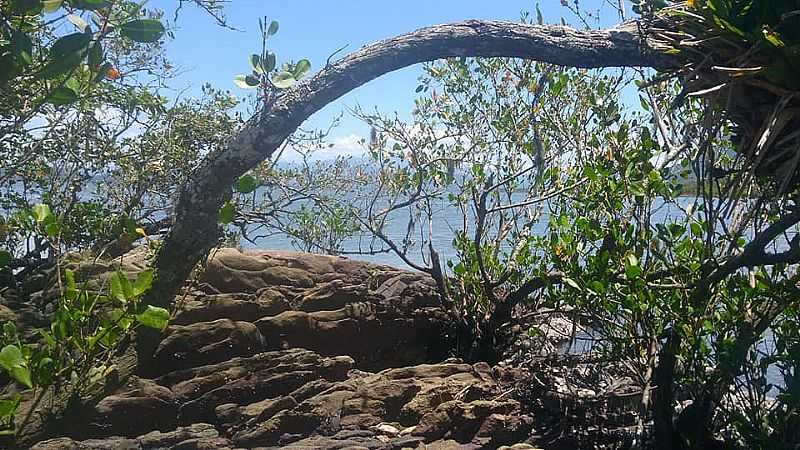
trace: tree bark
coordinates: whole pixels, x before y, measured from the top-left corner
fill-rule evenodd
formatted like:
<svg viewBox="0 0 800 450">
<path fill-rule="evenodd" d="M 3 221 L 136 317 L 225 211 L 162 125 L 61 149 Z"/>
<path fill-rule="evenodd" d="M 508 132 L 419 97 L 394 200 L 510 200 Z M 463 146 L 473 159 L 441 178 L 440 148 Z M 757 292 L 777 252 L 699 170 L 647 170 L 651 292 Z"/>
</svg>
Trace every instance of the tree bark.
<svg viewBox="0 0 800 450">
<path fill-rule="evenodd" d="M 312 114 L 331 102 L 359 86 L 386 73 L 418 63 L 451 57 L 515 57 L 580 68 L 621 67 L 641 67 L 664 68 L 671 66 L 671 59 L 653 50 L 645 38 L 639 22 L 627 22 L 610 29 L 595 31 L 580 31 L 560 26 L 541 26 L 492 21 L 468 21 L 460 23 L 434 26 L 368 45 L 328 66 L 311 78 L 282 93 L 278 98 L 251 119 L 226 147 L 210 154 L 183 188 L 176 207 L 173 226 L 161 245 L 156 259 L 154 284 L 143 300 L 147 304 L 169 307 L 174 297 L 197 264 L 219 240 L 218 210 L 231 197 L 231 186 L 236 179 L 266 159 Z M 151 336 L 140 350 L 140 358 L 148 358 L 158 340 Z"/>
</svg>

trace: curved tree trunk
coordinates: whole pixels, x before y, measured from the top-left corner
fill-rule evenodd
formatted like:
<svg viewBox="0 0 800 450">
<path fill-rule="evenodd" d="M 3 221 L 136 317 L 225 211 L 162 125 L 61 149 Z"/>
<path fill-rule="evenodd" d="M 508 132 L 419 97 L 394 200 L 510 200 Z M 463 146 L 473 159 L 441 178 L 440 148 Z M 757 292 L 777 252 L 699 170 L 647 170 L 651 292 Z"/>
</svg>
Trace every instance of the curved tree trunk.
<svg viewBox="0 0 800 450">
<path fill-rule="evenodd" d="M 596 31 L 580 31 L 560 26 L 538 26 L 507 22 L 485 21 L 468 21 L 460 23 L 434 26 L 368 45 L 324 68 L 311 78 L 282 93 L 275 102 L 254 116 L 226 147 L 209 155 L 183 188 L 175 211 L 174 222 L 156 257 L 154 285 L 144 298 L 145 303 L 169 308 L 174 297 L 197 264 L 218 241 L 221 231 L 218 222 L 218 211 L 231 195 L 231 186 L 236 179 L 266 159 L 311 115 L 331 102 L 359 86 L 386 73 L 418 63 L 450 57 L 515 57 L 580 68 L 640 66 L 659 68 L 670 67 L 670 59 L 653 51 L 643 36 L 639 22 L 627 22 L 611 29 Z M 146 360 L 154 351 L 158 336 L 140 338 L 139 357 Z"/>
<path fill-rule="evenodd" d="M 514 57 L 579 68 L 634 67 L 668 68 L 675 64 L 668 56 L 659 53 L 649 44 L 640 22 L 627 22 L 610 29 L 595 31 L 580 31 L 560 26 L 541 26 L 492 21 L 468 21 L 459 23 L 428 27 L 366 46 L 328 66 L 311 78 L 282 93 L 273 104 L 268 105 L 251 119 L 226 147 L 210 154 L 183 188 L 175 211 L 174 222 L 156 257 L 154 283 L 143 299 L 144 303 L 170 308 L 174 297 L 197 264 L 219 240 L 221 231 L 218 221 L 218 211 L 231 196 L 231 186 L 236 179 L 266 159 L 311 115 L 336 99 L 361 85 L 386 73 L 415 64 L 450 57 Z M 145 371 L 159 340 L 158 333 L 143 331 L 137 342 L 139 360 Z M 673 432 L 665 429 L 657 433 L 662 437 Z M 660 415 L 671 418 L 671 411 Z"/>
<path fill-rule="evenodd" d="M 175 212 L 174 222 L 157 255 L 155 283 L 145 299 L 147 304 L 169 307 L 173 298 L 199 260 L 216 244 L 221 233 L 217 220 L 219 208 L 230 198 L 232 182 L 266 159 L 311 115 L 336 99 L 363 84 L 389 72 L 415 64 L 450 57 L 515 57 L 580 68 L 621 67 L 640 66 L 658 68 L 670 67 L 670 59 L 653 51 L 642 37 L 638 22 L 627 22 L 611 29 L 596 31 L 577 31 L 571 28 L 558 26 L 540 26 L 491 21 L 467 21 L 461 23 L 433 26 L 366 46 L 323 69 L 313 77 L 284 92 L 275 102 L 253 117 L 225 148 L 209 155 L 182 191 Z"/>
</svg>

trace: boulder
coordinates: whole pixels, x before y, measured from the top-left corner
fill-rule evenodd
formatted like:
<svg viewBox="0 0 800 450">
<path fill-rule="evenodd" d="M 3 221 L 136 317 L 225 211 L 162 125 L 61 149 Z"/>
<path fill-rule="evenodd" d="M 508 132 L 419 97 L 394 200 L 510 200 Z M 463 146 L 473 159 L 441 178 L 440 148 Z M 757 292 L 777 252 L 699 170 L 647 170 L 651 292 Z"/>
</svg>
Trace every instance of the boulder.
<svg viewBox="0 0 800 450">
<path fill-rule="evenodd" d="M 178 424 L 177 418 L 178 408 L 177 398 L 168 388 L 158 385 L 154 381 L 134 376 L 116 393 L 106 397 L 97 404 L 92 412 L 86 432 L 78 433 L 83 435 L 100 436 L 116 435 L 121 436 L 137 436 L 153 430 L 167 431 L 175 429 Z"/>
<path fill-rule="evenodd" d="M 236 356 L 250 356 L 265 350 L 265 341 L 258 328 L 251 323 L 226 319 L 221 319 L 211 322 L 203 322 L 187 325 L 170 325 L 155 353 L 154 360 L 160 372 L 171 371 L 224 361 Z"/>
<path fill-rule="evenodd" d="M 186 325 L 194 323 L 214 321 L 220 319 L 227 319 L 235 321 L 253 321 L 265 317 L 279 314 L 291 308 L 284 296 L 277 291 L 268 288 L 260 290 L 258 294 L 238 293 L 203 295 L 203 294 L 191 296 L 181 303 L 176 315 L 171 323 L 177 325 Z"/>
<path fill-rule="evenodd" d="M 198 285 L 186 289 L 179 299 L 173 319 L 154 356 L 150 378 L 135 377 L 88 410 L 81 422 L 60 437 L 37 443 L 35 449 L 83 449 L 342 448 L 395 449 L 414 448 L 492 448 L 515 444 L 529 437 L 533 421 L 510 393 L 526 376 L 525 372 L 449 359 L 451 318 L 441 305 L 433 280 L 424 274 L 337 257 L 288 252 L 245 252 L 222 248 L 211 257 Z M 114 265 L 97 262 L 91 264 L 75 263 L 82 276 L 104 277 Z M 145 265 L 126 256 L 123 270 L 132 277 Z"/>
<path fill-rule="evenodd" d="M 198 423 L 185 427 L 181 427 L 169 432 L 154 431 L 135 438 L 129 438 L 114 436 L 103 438 L 78 441 L 68 438 L 60 438 L 43 441 L 33 446 L 30 450 L 108 450 L 112 449 L 125 450 L 159 450 L 164 449 L 179 450 L 192 450 L 231 449 L 230 444 L 228 440 L 220 437 L 219 433 L 211 424 Z"/>
</svg>

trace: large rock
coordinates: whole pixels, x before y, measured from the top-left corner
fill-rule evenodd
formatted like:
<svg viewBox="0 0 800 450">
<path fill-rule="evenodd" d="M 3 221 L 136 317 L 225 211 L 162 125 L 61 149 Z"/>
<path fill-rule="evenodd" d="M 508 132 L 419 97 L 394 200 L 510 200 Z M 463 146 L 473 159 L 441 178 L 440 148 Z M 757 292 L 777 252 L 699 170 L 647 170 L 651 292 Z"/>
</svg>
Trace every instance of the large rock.
<svg viewBox="0 0 800 450">
<path fill-rule="evenodd" d="M 94 439 L 79 441 L 68 438 L 58 438 L 41 442 L 33 446 L 30 450 L 109 450 L 113 449 L 124 450 L 161 450 L 165 449 L 184 450 L 194 450 L 231 449 L 228 439 L 220 437 L 219 433 L 211 424 L 198 423 L 185 427 L 181 427 L 169 432 L 156 431 L 133 438 L 114 436 L 101 439 Z M 129 420 L 134 421 L 138 418 L 131 416 Z"/>
<path fill-rule="evenodd" d="M 250 356 L 265 350 L 265 344 L 264 339 L 256 326 L 248 322 L 221 319 L 211 322 L 203 322 L 187 325 L 172 325 L 168 329 L 154 356 L 159 371 L 165 372 L 224 361 L 236 356 Z"/>
<path fill-rule="evenodd" d="M 400 270 L 392 267 L 351 260 L 347 258 L 291 252 L 242 252 L 232 249 L 222 249 L 211 258 L 202 277 L 206 292 L 191 292 L 180 304 L 174 324 L 187 324 L 222 319 L 255 323 L 265 340 L 266 349 L 306 348 L 324 355 L 348 355 L 354 358 L 359 367 L 372 370 L 444 359 L 450 347 L 451 319 L 443 309 L 432 279 L 428 275 Z M 174 341 L 187 340 L 181 334 L 167 338 Z"/>
<path fill-rule="evenodd" d="M 353 360 L 347 356 L 325 357 L 308 350 L 293 349 L 266 353 L 168 373 L 156 380 L 134 379 L 118 392 L 97 404 L 89 430 L 75 428 L 73 436 L 39 443 L 37 449 L 89 449 L 112 448 L 150 449 L 162 448 L 181 449 L 281 447 L 300 448 L 405 448 L 429 445 L 433 448 L 494 448 L 524 440 L 531 429 L 532 421 L 516 400 L 504 396 L 509 388 L 508 380 L 519 380 L 523 374 L 507 370 L 491 369 L 485 364 L 440 363 L 390 369 L 375 373 L 352 370 Z M 89 435 L 95 439 L 78 440 Z"/>
<path fill-rule="evenodd" d="M 136 436 L 154 430 L 166 431 L 175 429 L 178 424 L 178 400 L 171 390 L 150 380 L 140 378 L 133 376 L 119 392 L 102 399 L 94 408 L 86 431 L 75 435 L 110 436 L 108 435 Z"/>
<path fill-rule="evenodd" d="M 406 430 L 402 443 L 433 442 L 453 439 L 463 444 L 470 443 L 479 446 L 494 446 L 519 442 L 528 435 L 533 420 L 522 412 L 520 404 L 512 399 L 496 400 L 506 388 L 485 364 L 434 364 L 387 370 L 374 374 L 353 372 L 348 380 L 336 383 L 319 393 L 303 400 L 286 402 L 284 409 L 270 408 L 269 413 L 256 416 L 242 414 L 245 420 L 233 430 L 232 439 L 235 444 L 244 448 L 285 445 L 296 440 L 295 445 L 321 435 L 333 439 L 344 431 L 359 431 L 358 440 L 351 444 L 369 448 L 392 448 L 392 441 L 401 438 L 401 430 Z M 354 435 L 346 434 L 348 442 Z"/>
<path fill-rule="evenodd" d="M 161 448 L 181 449 L 282 447 L 301 448 L 405 448 L 429 445 L 433 448 L 495 448 L 523 441 L 531 430 L 533 419 L 525 414 L 520 403 L 506 394 L 525 373 L 490 368 L 485 364 L 441 363 L 389 369 L 376 373 L 352 370 L 353 360 L 347 356 L 325 357 L 308 350 L 290 349 L 256 355 L 169 373 L 155 380 L 134 379 L 127 386 L 98 404 L 91 430 L 93 439 L 78 441 L 76 436 L 87 436 L 77 429 L 71 439 L 63 438 L 40 443 L 38 449 Z"/>
<path fill-rule="evenodd" d="M 190 296 L 180 304 L 180 308 L 171 323 L 177 325 L 185 325 L 200 322 L 212 321 L 220 319 L 228 319 L 236 321 L 253 321 L 263 317 L 277 315 L 291 308 L 282 293 L 265 287 L 258 294 L 238 293 L 202 295 Z"/>
<path fill-rule="evenodd" d="M 80 424 L 66 430 L 66 437 L 40 442 L 34 449 L 71 449 L 354 448 L 394 449 L 409 448 L 495 448 L 520 442 L 530 434 L 532 419 L 510 393 L 525 373 L 448 360 L 450 317 L 442 307 L 432 280 L 426 275 L 344 258 L 286 252 L 243 252 L 223 248 L 212 257 L 198 284 L 186 289 L 178 300 L 174 317 L 158 348 L 149 378 L 135 378 L 87 411 Z M 103 263 L 76 264 L 82 275 L 105 276 Z M 127 262 L 123 269 L 133 278 L 143 263 Z"/>
</svg>

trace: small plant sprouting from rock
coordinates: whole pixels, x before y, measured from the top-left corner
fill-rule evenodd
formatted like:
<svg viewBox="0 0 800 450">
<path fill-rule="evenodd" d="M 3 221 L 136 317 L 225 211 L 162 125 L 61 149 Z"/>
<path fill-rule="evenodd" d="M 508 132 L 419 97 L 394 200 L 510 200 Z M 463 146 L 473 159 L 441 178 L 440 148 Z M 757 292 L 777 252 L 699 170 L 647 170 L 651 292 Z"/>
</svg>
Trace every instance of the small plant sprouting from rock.
<svg viewBox="0 0 800 450">
<path fill-rule="evenodd" d="M 265 17 L 264 19 L 259 19 L 259 26 L 262 36 L 262 48 L 260 54 L 252 54 L 249 58 L 251 69 L 251 74 L 239 74 L 234 77 L 234 82 L 239 88 L 246 89 L 261 88 L 264 92 L 265 98 L 269 98 L 275 89 L 286 89 L 291 87 L 298 81 L 304 77 L 311 67 L 309 59 L 302 59 L 296 62 L 289 61 L 277 67 L 277 54 L 267 49 L 266 44 L 268 38 L 275 35 L 279 28 L 279 23 L 274 20 L 268 23 Z"/>
</svg>

